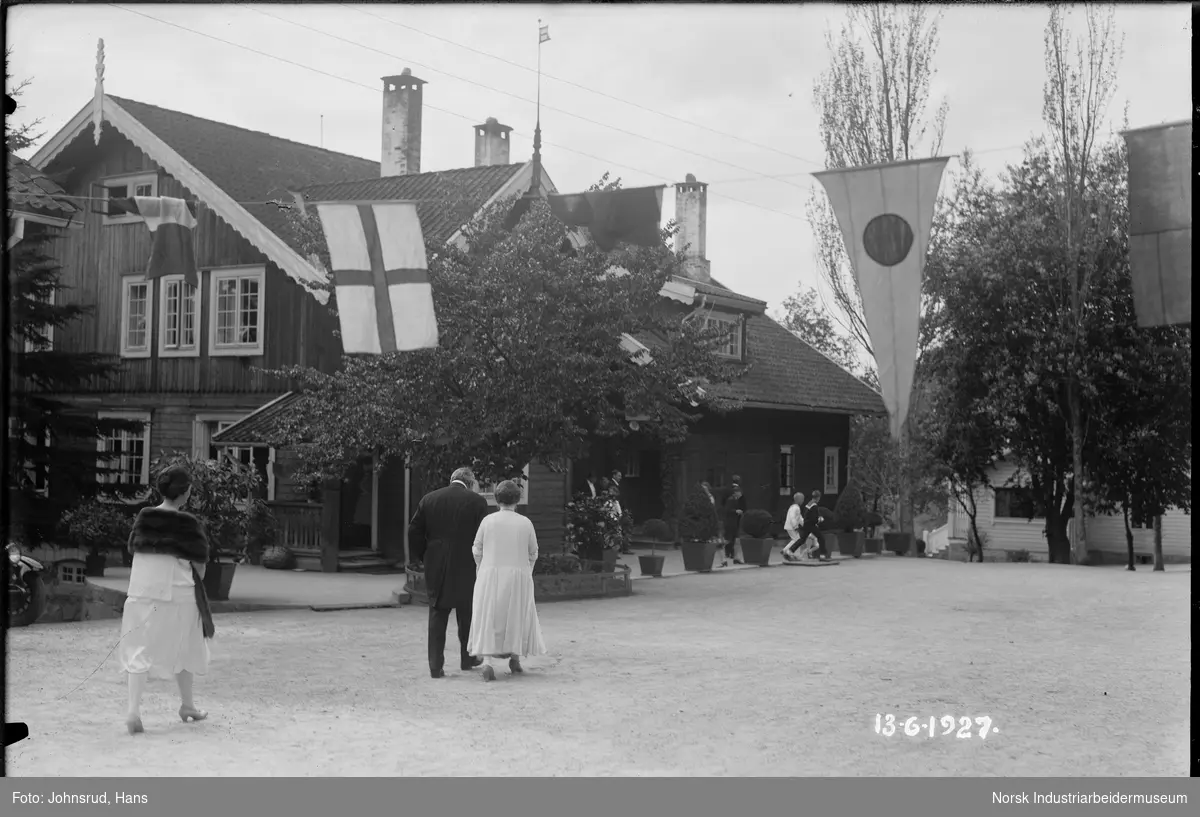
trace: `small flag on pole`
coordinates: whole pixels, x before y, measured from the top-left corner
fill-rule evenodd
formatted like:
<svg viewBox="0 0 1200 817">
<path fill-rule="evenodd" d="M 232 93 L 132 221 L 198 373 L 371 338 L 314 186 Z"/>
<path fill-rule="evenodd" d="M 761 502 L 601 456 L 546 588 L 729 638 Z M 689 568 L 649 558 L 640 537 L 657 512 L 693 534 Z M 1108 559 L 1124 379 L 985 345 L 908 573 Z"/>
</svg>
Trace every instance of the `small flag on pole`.
<svg viewBox="0 0 1200 817">
<path fill-rule="evenodd" d="M 343 347 L 346 354 L 377 354 L 437 347 L 438 331 L 427 267 L 426 249 L 415 202 L 398 201 L 379 203 L 329 202 L 316 204 L 329 251 L 336 293 Z"/>
<path fill-rule="evenodd" d="M 923 269 L 938 190 L 948 158 L 934 158 L 873 166 L 825 171 L 813 174 L 824 186 L 843 233 L 846 249 L 861 292 L 864 313 L 876 361 L 883 398 L 889 413 L 893 438 L 899 439 L 909 408 L 917 351 Z"/>
<path fill-rule="evenodd" d="M 1192 125 L 1189 121 L 1123 132 L 1129 150 L 1128 171 L 1129 205 L 1129 257 L 1136 315 L 1139 326 L 1148 327 L 1191 322 L 1191 284 L 1192 182 L 1188 174 L 1191 165 Z"/>
<path fill-rule="evenodd" d="M 109 213 L 131 213 L 142 217 L 154 237 L 146 274 L 147 280 L 178 274 L 183 275 L 187 283 L 194 287 L 199 285 L 193 246 L 193 231 L 198 224 L 189 203 L 181 199 L 165 197 L 135 197 L 109 200 Z"/>
<path fill-rule="evenodd" d="M 548 25 L 541 25 L 539 29 L 539 45 L 550 40 L 550 36 L 548 30 L 549 29 Z"/>
<path fill-rule="evenodd" d="M 568 226 L 587 227 L 593 240 L 602 251 L 610 251 L 619 241 L 647 247 L 657 246 L 661 241 L 660 227 L 662 200 L 664 185 L 659 186 L 599 191 L 562 195 L 548 195 L 547 201 L 554 216 Z"/>
</svg>

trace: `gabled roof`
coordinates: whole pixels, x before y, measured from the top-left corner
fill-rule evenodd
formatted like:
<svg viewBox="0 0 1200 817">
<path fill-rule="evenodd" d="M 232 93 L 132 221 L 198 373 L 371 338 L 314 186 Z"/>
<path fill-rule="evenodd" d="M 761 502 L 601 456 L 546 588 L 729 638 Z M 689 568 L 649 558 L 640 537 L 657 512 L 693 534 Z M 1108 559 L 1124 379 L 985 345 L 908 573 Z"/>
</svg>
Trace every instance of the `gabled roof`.
<svg viewBox="0 0 1200 817">
<path fill-rule="evenodd" d="M 746 315 L 746 360 L 752 368 L 738 380 L 713 388 L 724 395 L 744 400 L 747 406 L 754 407 L 859 414 L 881 414 L 886 412 L 882 397 L 859 379 L 765 314 L 756 312 Z M 745 298 L 712 279 L 703 289 L 731 297 Z"/>
<path fill-rule="evenodd" d="M 6 213 L 11 216 L 17 215 L 52 224 L 64 224 L 72 219 L 80 210 L 66 196 L 65 191 L 56 183 L 26 161 L 7 151 Z"/>
<path fill-rule="evenodd" d="M 524 190 L 514 183 L 527 167 L 527 163 L 444 170 L 401 176 L 365 179 L 307 186 L 302 191 L 307 201 L 380 201 L 403 200 L 417 201 L 418 213 L 427 247 L 446 243 L 456 235 L 467 219 L 457 218 L 453 210 L 440 204 L 448 198 L 460 196 L 469 204 L 472 215 L 507 192 L 515 194 Z"/>
</svg>

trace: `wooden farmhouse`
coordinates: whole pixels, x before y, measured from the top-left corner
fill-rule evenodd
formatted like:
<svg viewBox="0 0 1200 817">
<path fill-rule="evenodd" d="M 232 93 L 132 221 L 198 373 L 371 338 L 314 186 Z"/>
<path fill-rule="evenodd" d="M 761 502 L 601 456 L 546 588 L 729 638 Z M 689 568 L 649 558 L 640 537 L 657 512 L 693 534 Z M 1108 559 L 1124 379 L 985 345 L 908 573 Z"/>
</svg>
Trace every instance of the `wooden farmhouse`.
<svg viewBox="0 0 1200 817">
<path fill-rule="evenodd" d="M 334 372 L 341 363 L 336 319 L 310 284 L 324 275 L 298 248 L 285 208 L 291 191 L 301 190 L 309 200 L 417 200 L 427 247 L 460 239 L 461 214 L 444 212 L 447 188 L 477 209 L 526 192 L 533 177 L 533 164 L 510 162 L 508 128 L 491 119 L 474 128 L 474 164 L 462 168 L 422 173 L 420 159 L 423 82 L 407 72 L 383 79 L 381 161 L 370 161 L 119 97 L 102 95 L 99 138 L 92 101 L 38 151 L 29 164 L 60 179 L 67 195 L 95 198 L 58 244 L 67 298 L 95 306 L 94 314 L 58 333 L 55 348 L 112 353 L 124 361 L 118 380 L 59 397 L 84 410 L 143 420 L 143 431 L 102 441 L 97 455 L 119 464 L 123 483 L 148 484 L 150 460 L 161 450 L 187 451 L 199 456 L 229 455 L 261 471 L 267 500 L 283 523 L 287 540 L 308 566 L 329 571 L 401 562 L 405 557 L 407 519 L 422 491 L 445 483 L 449 475 L 421 476 L 365 458 L 350 465 L 342 483 L 315 491 L 292 480 L 298 453 L 273 446 L 275 423 L 295 397 L 259 370 L 298 365 Z M 573 463 L 564 473 L 530 463 L 522 510 L 534 520 L 543 548 L 562 546 L 565 504 L 588 473 L 624 472 L 623 497 L 637 522 L 663 514 L 662 475 L 669 468 L 680 493 L 704 478 L 719 489 L 739 474 L 750 505 L 782 514 L 793 491 L 821 489 L 830 507 L 845 483 L 850 416 L 885 412 L 880 395 L 765 315 L 766 303 L 742 295 L 713 278 L 705 253 L 707 186 L 690 177 L 676 186 L 676 216 L 687 251 L 686 271 L 662 290 L 685 310 L 705 303 L 730 332 L 721 354 L 752 367 L 731 389 L 745 408 L 726 417 L 707 417 L 697 424 L 678 461 L 664 462 L 659 452 L 632 436 L 619 443 L 596 443 L 587 461 Z M 181 197 L 197 205 L 195 246 L 201 286 L 193 289 L 179 277 L 144 280 L 152 236 L 136 215 L 109 215 L 102 200 L 136 195 Z M 541 172 L 542 193 L 556 192 L 545 172 Z"/>
</svg>

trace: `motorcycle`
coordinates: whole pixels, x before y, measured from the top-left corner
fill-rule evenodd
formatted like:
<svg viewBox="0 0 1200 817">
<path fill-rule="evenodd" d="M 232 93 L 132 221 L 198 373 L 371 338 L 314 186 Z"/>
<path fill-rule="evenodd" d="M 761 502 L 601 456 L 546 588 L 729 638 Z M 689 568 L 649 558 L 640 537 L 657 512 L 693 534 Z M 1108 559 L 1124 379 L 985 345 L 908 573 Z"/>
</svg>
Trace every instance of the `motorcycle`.
<svg viewBox="0 0 1200 817">
<path fill-rule="evenodd" d="M 7 627 L 23 627 L 34 623 L 44 613 L 46 604 L 46 590 L 43 577 L 44 569 L 42 564 L 21 552 L 17 545 L 11 544 L 7 545 L 8 600 Z"/>
</svg>

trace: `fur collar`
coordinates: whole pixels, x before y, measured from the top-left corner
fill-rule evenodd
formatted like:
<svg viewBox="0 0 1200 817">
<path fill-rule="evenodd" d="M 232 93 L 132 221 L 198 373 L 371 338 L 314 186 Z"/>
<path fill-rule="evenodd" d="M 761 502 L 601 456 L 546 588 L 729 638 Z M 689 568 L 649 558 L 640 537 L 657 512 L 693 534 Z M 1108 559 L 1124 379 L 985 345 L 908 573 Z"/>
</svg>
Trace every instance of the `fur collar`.
<svg viewBox="0 0 1200 817">
<path fill-rule="evenodd" d="M 144 508 L 138 515 L 134 523 L 128 544 L 131 553 L 143 552 L 173 555 L 194 562 L 208 562 L 210 554 L 210 545 L 203 523 L 194 515 L 180 511 L 171 511 L 158 508 Z"/>
</svg>

